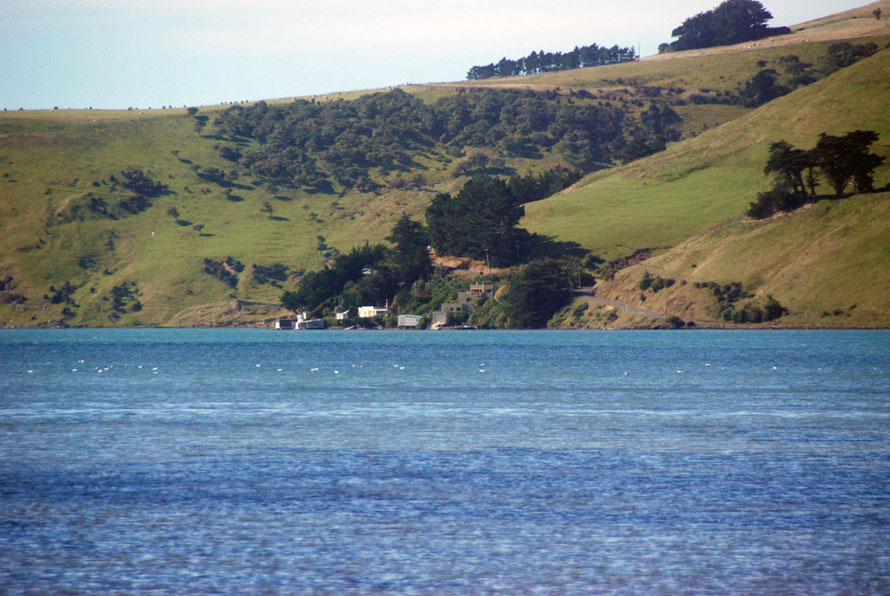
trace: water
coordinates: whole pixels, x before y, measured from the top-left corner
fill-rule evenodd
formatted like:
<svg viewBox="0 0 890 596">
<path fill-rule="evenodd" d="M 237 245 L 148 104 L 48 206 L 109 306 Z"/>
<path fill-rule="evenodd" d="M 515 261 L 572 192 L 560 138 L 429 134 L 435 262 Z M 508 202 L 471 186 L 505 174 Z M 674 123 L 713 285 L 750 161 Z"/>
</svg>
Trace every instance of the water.
<svg viewBox="0 0 890 596">
<path fill-rule="evenodd" d="M 423 593 L 890 593 L 890 332 L 277 332 L 253 330 L 6 330 L 0 341 L 0 592 Z"/>
</svg>

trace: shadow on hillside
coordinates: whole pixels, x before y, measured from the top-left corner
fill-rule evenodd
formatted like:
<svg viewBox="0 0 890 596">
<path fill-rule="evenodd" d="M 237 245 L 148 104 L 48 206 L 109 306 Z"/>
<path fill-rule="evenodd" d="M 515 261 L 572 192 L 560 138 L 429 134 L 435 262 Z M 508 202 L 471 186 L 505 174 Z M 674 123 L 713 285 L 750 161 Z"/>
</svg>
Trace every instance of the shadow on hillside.
<svg viewBox="0 0 890 596">
<path fill-rule="evenodd" d="M 558 241 L 554 237 L 537 234 L 534 234 L 529 254 L 530 260 L 548 258 L 582 257 L 588 254 L 588 251 L 575 242 L 569 241 Z"/>
</svg>

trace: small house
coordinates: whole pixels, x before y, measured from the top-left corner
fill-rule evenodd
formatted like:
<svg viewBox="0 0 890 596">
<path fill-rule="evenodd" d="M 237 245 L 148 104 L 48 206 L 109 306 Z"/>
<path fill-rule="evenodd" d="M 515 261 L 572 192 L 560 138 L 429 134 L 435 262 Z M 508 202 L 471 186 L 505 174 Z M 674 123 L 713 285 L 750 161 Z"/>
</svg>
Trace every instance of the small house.
<svg viewBox="0 0 890 596">
<path fill-rule="evenodd" d="M 480 298 L 484 296 L 491 297 L 497 288 L 496 288 L 495 284 L 487 283 L 474 283 L 469 286 L 468 294 L 475 298 Z"/>
<path fill-rule="evenodd" d="M 279 330 L 293 330 L 295 327 L 296 319 L 290 318 L 280 318 L 275 321 L 274 325 L 274 329 Z"/>
<path fill-rule="evenodd" d="M 446 303 L 442 303 L 440 307 L 440 311 L 445 313 L 458 312 L 464 311 L 469 312 L 472 310 L 467 304 L 463 304 L 459 302 L 450 302 Z"/>
<path fill-rule="evenodd" d="M 389 314 L 389 312 L 387 308 L 371 306 L 360 306 L 358 309 L 358 316 L 361 318 L 372 318 L 376 316 L 385 316 Z"/>
<path fill-rule="evenodd" d="M 324 329 L 324 322 L 322 319 L 310 318 L 308 313 L 306 311 L 299 313 L 291 328 L 297 330 L 320 329 Z"/>
<path fill-rule="evenodd" d="M 348 320 L 349 316 L 349 310 L 345 310 L 345 311 L 335 313 L 335 317 L 337 321 L 343 321 Z"/>
<path fill-rule="evenodd" d="M 397 325 L 399 329 L 416 329 L 418 326 L 422 317 L 419 315 L 414 315 L 406 314 L 404 315 L 398 315 Z"/>
</svg>

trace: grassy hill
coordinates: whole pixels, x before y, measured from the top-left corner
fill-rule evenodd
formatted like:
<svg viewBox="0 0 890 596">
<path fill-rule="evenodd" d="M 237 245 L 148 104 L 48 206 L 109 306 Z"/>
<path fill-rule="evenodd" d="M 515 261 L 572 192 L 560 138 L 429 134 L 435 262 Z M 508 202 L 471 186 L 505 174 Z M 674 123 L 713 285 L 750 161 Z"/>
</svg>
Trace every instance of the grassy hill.
<svg viewBox="0 0 890 596">
<path fill-rule="evenodd" d="M 184 109 L 99 111 L 85 110 L 0 112 L 0 325 L 183 325 L 255 324 L 280 314 L 278 296 L 303 271 L 320 268 L 336 250 L 382 240 L 401 213 L 420 217 L 435 193 L 456 191 L 467 177 L 455 176 L 455 169 L 472 150 L 436 143 L 414 154 L 404 178 L 421 172 L 426 182 L 420 189 L 394 184 L 392 174 L 372 173 L 381 188 L 371 193 L 340 187 L 320 192 L 287 186 L 244 172 L 232 183 L 201 177 L 199 168 L 231 168 L 215 148 L 222 142 L 211 123 L 227 106 L 211 106 L 191 115 Z M 855 128 L 871 128 L 882 134 L 880 153 L 890 156 L 890 114 L 886 108 L 890 51 L 885 51 L 755 110 L 735 105 L 691 102 L 693 95 L 717 96 L 737 89 L 761 67 L 778 67 L 780 57 L 792 54 L 816 65 L 836 39 L 872 40 L 883 48 L 890 39 L 887 21 L 870 20 L 870 6 L 856 11 L 796 27 L 793 34 L 751 46 L 678 53 L 625 64 L 510 79 L 405 87 L 407 92 L 429 104 L 476 89 L 526 89 L 549 93 L 553 102 L 620 106 L 632 120 L 650 103 L 669 105 L 682 117 L 681 141 L 648 158 L 592 174 L 567 192 L 527 206 L 524 225 L 532 231 L 576 243 L 610 259 L 641 249 L 679 247 L 692 236 L 702 246 L 719 246 L 701 234 L 713 227 L 740 239 L 719 244 L 723 262 L 738 260 L 758 242 L 739 215 L 768 181 L 761 173 L 768 143 L 781 138 L 801 147 L 812 147 L 819 132 L 842 133 Z M 695 273 L 716 280 L 742 281 L 803 309 L 845 309 L 853 302 L 817 280 L 830 278 L 830 267 L 793 293 L 761 270 L 773 265 L 765 260 L 750 270 L 697 264 Z M 854 200 L 820 205 L 805 214 L 830 213 L 851 225 L 857 216 L 878 222 L 887 220 L 880 201 L 867 196 L 857 212 Z M 123 172 L 136 169 L 166 189 L 132 212 L 118 205 L 130 194 L 123 186 Z M 483 149 L 489 157 L 503 159 L 502 170 L 522 173 L 566 162 L 556 146 L 533 158 Z M 837 248 L 841 260 L 861 262 L 862 279 L 872 279 L 880 261 L 859 258 L 867 246 L 852 244 Z M 645 266 L 692 279 L 688 263 L 669 250 Z M 862 301 L 846 321 L 872 325 L 883 307 L 877 298 Z M 238 274 L 235 286 L 205 271 L 205 258 Z M 289 267 L 287 280 L 267 279 L 253 269 L 279 263 Z M 620 284 L 642 273 L 632 269 L 616 278 L 614 291 L 630 297 Z M 315 101 L 349 101 L 366 94 L 319 98 Z M 890 169 L 883 167 L 876 185 L 890 183 Z M 861 305 L 875 303 L 874 313 Z"/>
<path fill-rule="evenodd" d="M 608 258 L 624 256 L 642 248 L 668 248 L 690 236 L 741 213 L 758 193 L 768 188 L 769 181 L 762 173 L 770 143 L 783 139 L 798 147 L 811 148 L 821 132 L 837 135 L 856 129 L 872 129 L 882 134 L 878 153 L 885 154 L 890 140 L 890 114 L 884 98 L 890 94 L 890 79 L 883 75 L 890 66 L 890 51 L 885 51 L 818 82 L 775 100 L 743 116 L 645 159 L 595 174 L 568 191 L 527 206 L 524 225 L 532 231 L 575 242 Z M 890 182 L 890 170 L 884 165 L 876 179 L 877 187 Z M 826 184 L 819 192 L 828 192 Z"/>
<path fill-rule="evenodd" d="M 719 316 L 717 300 L 712 290 L 702 285 L 715 283 L 723 286 L 739 282 L 746 296 L 732 306 L 737 310 L 748 304 L 762 307 L 769 294 L 789 311 L 780 319 L 761 324 L 766 326 L 887 327 L 890 323 L 890 266 L 890 191 L 838 200 L 826 199 L 793 212 L 759 221 L 738 217 L 682 242 L 659 255 L 622 270 L 612 280 L 598 283 L 596 295 L 695 323 L 699 326 L 733 325 Z M 561 315 L 563 327 L 628 327 L 647 326 L 660 323 L 646 317 L 602 306 L 587 309 L 581 316 L 570 317 L 576 303 Z M 640 282 L 645 274 L 671 280 L 673 285 L 660 291 L 640 290 Z"/>
</svg>

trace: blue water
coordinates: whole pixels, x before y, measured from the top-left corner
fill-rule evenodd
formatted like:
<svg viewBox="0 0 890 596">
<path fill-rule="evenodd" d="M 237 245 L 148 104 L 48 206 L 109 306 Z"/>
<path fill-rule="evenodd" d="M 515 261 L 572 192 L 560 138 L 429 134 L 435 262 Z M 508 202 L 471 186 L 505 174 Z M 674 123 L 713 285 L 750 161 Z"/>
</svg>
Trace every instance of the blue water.
<svg viewBox="0 0 890 596">
<path fill-rule="evenodd" d="M 247 330 L 3 330 L 0 338 L 0 592 L 309 593 L 740 593 L 763 594 L 890 593 L 890 332 L 280 332 Z"/>
</svg>

